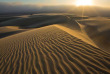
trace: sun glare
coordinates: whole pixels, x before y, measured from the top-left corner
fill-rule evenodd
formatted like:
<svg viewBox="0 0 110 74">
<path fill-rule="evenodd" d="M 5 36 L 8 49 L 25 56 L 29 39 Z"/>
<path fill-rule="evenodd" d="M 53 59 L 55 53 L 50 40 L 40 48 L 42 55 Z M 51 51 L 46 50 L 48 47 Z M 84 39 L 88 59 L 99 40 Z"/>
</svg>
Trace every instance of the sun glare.
<svg viewBox="0 0 110 74">
<path fill-rule="evenodd" d="M 90 5 L 88 6 L 92 5 L 92 0 L 76 0 L 76 6 L 83 6 Z"/>
</svg>

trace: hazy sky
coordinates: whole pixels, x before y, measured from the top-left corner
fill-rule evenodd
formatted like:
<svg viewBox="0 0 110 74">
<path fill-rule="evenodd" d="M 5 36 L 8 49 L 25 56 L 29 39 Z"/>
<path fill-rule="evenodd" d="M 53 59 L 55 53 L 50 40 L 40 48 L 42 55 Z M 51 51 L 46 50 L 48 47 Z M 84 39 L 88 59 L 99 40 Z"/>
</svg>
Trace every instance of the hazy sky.
<svg viewBox="0 0 110 74">
<path fill-rule="evenodd" d="M 56 4 L 60 5 L 61 4 L 66 5 L 70 5 L 75 3 L 77 1 L 75 0 L 0 0 L 0 2 L 15 2 L 27 4 L 43 4 L 50 5 L 48 4 L 52 5 L 56 5 Z M 93 5 L 103 6 L 107 6 L 110 7 L 110 0 L 93 0 Z"/>
</svg>

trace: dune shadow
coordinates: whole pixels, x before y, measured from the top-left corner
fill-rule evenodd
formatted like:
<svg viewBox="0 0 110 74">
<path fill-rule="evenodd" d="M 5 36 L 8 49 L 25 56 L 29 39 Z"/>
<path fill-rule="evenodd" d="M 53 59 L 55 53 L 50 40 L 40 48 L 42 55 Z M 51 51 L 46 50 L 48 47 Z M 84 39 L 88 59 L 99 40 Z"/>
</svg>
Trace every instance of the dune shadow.
<svg viewBox="0 0 110 74">
<path fill-rule="evenodd" d="M 8 32 L 4 33 L 0 33 L 0 39 L 5 37 L 9 36 L 20 33 L 25 31 L 27 30 L 23 30 L 19 31 L 20 30 L 16 31 Z"/>
</svg>

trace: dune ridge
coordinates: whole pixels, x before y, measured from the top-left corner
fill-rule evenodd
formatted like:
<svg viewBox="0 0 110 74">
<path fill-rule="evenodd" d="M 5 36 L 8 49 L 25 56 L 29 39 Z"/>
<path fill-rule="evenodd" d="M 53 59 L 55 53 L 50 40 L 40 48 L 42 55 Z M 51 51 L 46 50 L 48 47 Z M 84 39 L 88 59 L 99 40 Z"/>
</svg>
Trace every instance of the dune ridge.
<svg viewBox="0 0 110 74">
<path fill-rule="evenodd" d="M 33 73 L 42 74 L 79 74 L 83 73 L 84 74 L 88 74 L 92 73 L 93 74 L 102 73 L 109 74 L 110 72 L 110 53 L 107 52 L 103 50 L 93 46 L 85 42 L 78 38 L 71 35 L 59 28 L 53 25 L 49 26 L 31 30 L 7 37 L 0 39 L 0 74 L 35 74 Z"/>
<path fill-rule="evenodd" d="M 87 43 L 96 47 L 99 48 L 88 36 L 80 31 L 75 30 L 71 29 L 59 24 L 55 24 L 54 26 L 56 26 L 58 28 L 63 30 L 71 35 L 76 37 Z"/>
</svg>

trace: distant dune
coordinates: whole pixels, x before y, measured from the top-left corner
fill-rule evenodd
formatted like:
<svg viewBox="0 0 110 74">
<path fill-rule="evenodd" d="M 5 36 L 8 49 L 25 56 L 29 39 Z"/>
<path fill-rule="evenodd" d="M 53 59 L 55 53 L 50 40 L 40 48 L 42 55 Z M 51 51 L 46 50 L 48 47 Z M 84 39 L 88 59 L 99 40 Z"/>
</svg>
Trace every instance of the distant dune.
<svg viewBox="0 0 110 74">
<path fill-rule="evenodd" d="M 42 18 L 38 20 L 35 19 L 38 18 L 37 14 L 35 17 L 34 15 L 30 18 L 26 18 L 28 17 L 17 19 L 11 20 L 0 23 L 1 27 L 0 26 L 0 31 L 1 33 L 5 33 L 17 31 L 22 31 L 22 32 L 9 35 L 0 39 L 0 74 L 102 74 L 110 74 L 110 55 L 109 50 L 103 49 L 99 47 L 92 37 L 92 36 L 96 37 L 97 41 L 100 37 L 94 35 L 96 33 L 92 33 L 92 31 L 96 32 L 94 26 L 90 28 L 86 28 L 86 26 L 89 27 L 82 22 L 88 22 L 84 20 L 76 20 L 71 18 L 73 17 L 63 16 L 55 16 L 55 15 L 51 17 L 49 16 L 42 19 Z M 20 29 L 21 27 L 23 28 L 27 27 L 26 23 L 29 26 L 28 29 Z M 106 33 L 110 33 L 108 32 L 107 32 L 102 35 L 106 36 Z M 53 21 L 56 19 L 58 21 Z M 47 24 L 46 21 L 50 23 Z M 14 23 L 16 25 L 13 27 Z M 39 17 L 43 17 L 44 16 L 39 16 Z M 90 31 L 90 33 L 87 32 Z M 17 22 L 19 21 L 20 23 Z M 34 22 L 29 22 L 32 21 Z M 36 25 L 39 24 L 41 25 Z M 104 32 L 99 32 L 102 33 Z"/>
<path fill-rule="evenodd" d="M 0 27 L 0 38 L 6 37 L 11 35 L 16 34 L 21 32 L 28 31 L 24 29 L 19 29 L 19 27 L 11 26 L 6 26 L 4 27 Z"/>
<path fill-rule="evenodd" d="M 16 16 L 20 18 L 18 18 L 6 21 L 0 23 L 0 26 L 19 26 L 21 28 L 39 28 L 40 27 L 49 25 L 54 24 L 60 23 L 67 22 L 67 18 L 63 15 L 32 15 L 28 16 L 30 15 L 24 16 L 25 15 L 21 16 Z"/>
</svg>

